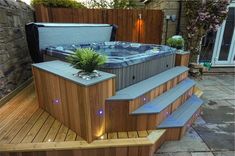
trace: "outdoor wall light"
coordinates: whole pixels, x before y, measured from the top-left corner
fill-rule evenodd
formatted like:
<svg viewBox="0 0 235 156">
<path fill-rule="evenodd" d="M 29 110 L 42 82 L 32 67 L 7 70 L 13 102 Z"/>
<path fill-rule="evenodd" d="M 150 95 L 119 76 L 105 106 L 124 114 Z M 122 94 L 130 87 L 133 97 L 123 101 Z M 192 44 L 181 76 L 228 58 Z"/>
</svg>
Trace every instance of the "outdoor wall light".
<svg viewBox="0 0 235 156">
<path fill-rule="evenodd" d="M 142 18 L 142 14 L 138 14 L 138 19 L 141 20 Z"/>
<path fill-rule="evenodd" d="M 170 20 L 171 22 L 175 22 L 176 20 L 176 15 L 166 15 L 165 19 L 168 21 Z"/>
<path fill-rule="evenodd" d="M 176 21 L 176 15 L 166 15 L 165 20 L 166 18 L 166 23 L 165 36 L 165 45 L 168 37 L 168 23 L 169 21 L 174 22 Z"/>
</svg>

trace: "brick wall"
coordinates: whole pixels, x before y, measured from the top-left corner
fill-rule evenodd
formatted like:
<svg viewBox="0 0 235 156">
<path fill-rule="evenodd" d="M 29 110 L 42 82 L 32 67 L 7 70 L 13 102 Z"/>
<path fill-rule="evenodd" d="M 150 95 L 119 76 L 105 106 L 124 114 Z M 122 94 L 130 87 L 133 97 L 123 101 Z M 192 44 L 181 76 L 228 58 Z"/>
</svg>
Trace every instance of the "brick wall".
<svg viewBox="0 0 235 156">
<path fill-rule="evenodd" d="M 0 99 L 9 93 L 26 80 L 31 77 L 31 61 L 28 50 L 25 36 L 25 32 L 24 27 L 26 23 L 33 21 L 34 18 L 32 9 L 24 3 L 20 2 L 16 2 L 15 0 L 0 0 Z"/>
</svg>

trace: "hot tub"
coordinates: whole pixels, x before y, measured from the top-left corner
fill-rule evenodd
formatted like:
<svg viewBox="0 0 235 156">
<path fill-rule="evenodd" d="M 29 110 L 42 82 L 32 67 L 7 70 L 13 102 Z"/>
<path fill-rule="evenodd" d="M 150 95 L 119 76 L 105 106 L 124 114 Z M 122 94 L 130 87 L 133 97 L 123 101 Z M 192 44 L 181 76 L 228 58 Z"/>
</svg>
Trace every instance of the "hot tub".
<svg viewBox="0 0 235 156">
<path fill-rule="evenodd" d="M 97 51 L 97 52 L 108 56 L 108 60 L 106 64 L 100 68 L 100 70 L 116 74 L 116 89 L 119 90 L 133 84 L 157 74 L 173 67 L 175 63 L 175 50 L 167 46 L 159 45 L 145 44 L 122 42 L 115 41 L 117 26 L 108 24 L 91 24 L 57 23 L 30 23 L 26 25 L 26 34 L 29 50 L 33 61 L 37 63 L 45 61 L 58 59 L 65 60 L 65 57 L 74 52 L 78 48 L 92 48 Z"/>
<path fill-rule="evenodd" d="M 65 57 L 72 53 L 79 48 L 93 48 L 96 52 L 107 56 L 108 58 L 107 62 L 99 69 L 106 72 L 112 73 L 116 75 L 116 90 L 119 90 L 155 75 L 173 67 L 175 63 L 175 50 L 167 46 L 161 45 L 148 44 L 144 44 L 124 42 L 115 41 L 113 42 L 107 42 L 97 43 L 70 45 L 50 46 L 42 50 L 44 54 L 44 59 L 47 60 L 61 59 L 66 61 Z"/>
</svg>

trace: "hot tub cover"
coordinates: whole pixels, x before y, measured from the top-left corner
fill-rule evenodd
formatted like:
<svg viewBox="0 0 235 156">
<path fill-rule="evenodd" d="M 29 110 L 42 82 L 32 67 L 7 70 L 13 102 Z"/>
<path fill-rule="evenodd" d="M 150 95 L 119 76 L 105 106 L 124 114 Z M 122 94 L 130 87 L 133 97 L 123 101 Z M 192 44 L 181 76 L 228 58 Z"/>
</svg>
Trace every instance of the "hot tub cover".
<svg viewBox="0 0 235 156">
<path fill-rule="evenodd" d="M 32 60 L 36 63 L 43 62 L 43 56 L 41 52 L 41 50 L 46 48 L 49 46 L 54 46 L 64 44 L 72 45 L 73 44 L 80 44 L 97 42 L 114 41 L 115 41 L 115 36 L 117 27 L 116 25 L 104 24 L 86 24 L 78 23 L 80 24 L 68 23 L 30 23 L 25 26 L 26 32 L 26 36 L 30 53 Z"/>
</svg>

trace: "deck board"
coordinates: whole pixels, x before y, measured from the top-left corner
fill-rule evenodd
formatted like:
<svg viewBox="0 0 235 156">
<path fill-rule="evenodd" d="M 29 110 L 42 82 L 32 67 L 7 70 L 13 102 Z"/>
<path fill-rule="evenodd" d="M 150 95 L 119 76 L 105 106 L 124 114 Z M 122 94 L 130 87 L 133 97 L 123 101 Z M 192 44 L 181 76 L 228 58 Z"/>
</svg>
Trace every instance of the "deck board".
<svg viewBox="0 0 235 156">
<path fill-rule="evenodd" d="M 30 105 L 29 101 L 32 102 L 32 100 L 33 96 L 31 95 L 30 95 L 26 98 L 28 99 L 21 100 L 20 104 L 21 102 L 21 104 L 17 109 L 17 111 L 15 108 L 6 110 L 6 112 L 10 115 L 1 117 L 0 124 L 1 125 L 0 130 L 0 134 L 3 134 L 1 133 L 2 129 L 6 129 L 8 125 L 9 126 L 12 126 L 12 122 L 23 114 L 25 113 L 25 109 L 29 107 Z"/>
<path fill-rule="evenodd" d="M 44 142 L 53 142 L 54 141 L 59 130 L 62 124 L 57 120 L 55 120 L 48 133 L 44 140 Z"/>
<path fill-rule="evenodd" d="M 34 139 L 33 142 L 43 142 L 43 141 L 50 129 L 52 125 L 55 120 L 52 116 L 49 116 L 46 121 L 43 125 L 42 127 Z"/>
<path fill-rule="evenodd" d="M 24 109 L 22 107 L 21 110 L 20 109 L 19 113 L 15 113 L 14 115 L 8 117 L 12 117 L 10 119 L 6 120 L 0 124 L 1 125 L 0 130 L 0 139 L 4 138 L 4 136 L 9 135 L 10 131 L 15 127 L 17 127 L 19 130 L 19 126 L 22 126 L 18 123 L 25 124 L 23 123 L 27 122 L 28 118 L 31 117 L 34 112 L 35 110 L 36 112 L 37 107 L 38 106 L 34 105 L 32 107 L 28 107 L 31 105 L 27 104 L 32 100 L 30 99 L 26 104 Z M 27 112 L 23 110 L 27 108 L 28 108 L 28 111 Z"/>
<path fill-rule="evenodd" d="M 19 117 L 16 121 L 15 119 L 15 124 L 13 124 L 10 130 L 9 129 L 5 135 L 3 133 L 1 134 L 4 136 L 0 137 L 1 140 L 0 143 L 9 143 L 14 137 L 21 129 L 27 122 L 29 119 L 28 117 L 30 116 L 31 117 L 37 108 L 38 107 L 35 106 L 31 107 L 29 112 L 22 115 L 20 119 Z"/>
<path fill-rule="evenodd" d="M 10 115 L 7 110 L 11 110 L 13 113 L 13 111 L 17 111 L 17 109 L 20 105 L 21 107 L 21 103 L 17 102 L 18 100 L 22 101 L 24 98 L 29 96 L 31 92 L 32 94 L 34 93 L 33 89 L 34 91 L 33 83 L 31 84 L 17 94 L 18 95 L 14 97 L 10 100 L 4 105 L 0 107 L 0 118 L 5 117 L 7 117 L 7 115 Z"/>
<path fill-rule="evenodd" d="M 22 142 L 25 143 L 31 143 L 37 134 L 38 132 L 41 128 L 46 120 L 49 116 L 50 115 L 46 112 L 43 112 L 43 113 L 35 124 L 23 140 Z"/>
<path fill-rule="evenodd" d="M 128 138 L 128 133 L 126 132 L 118 132 L 118 138 Z"/>
<path fill-rule="evenodd" d="M 131 131 L 129 132 L 128 133 L 128 137 L 131 138 L 138 138 L 138 133 L 135 131 Z"/>
<path fill-rule="evenodd" d="M 65 141 L 66 135 L 67 137 L 68 130 L 69 130 L 66 126 L 62 125 L 60 128 L 58 133 L 55 139 L 55 142 L 58 142 Z"/>
<path fill-rule="evenodd" d="M 76 139 L 76 133 L 73 131 L 69 129 L 68 132 L 67 136 L 66 137 L 65 141 L 75 141 Z"/>
<path fill-rule="evenodd" d="M 108 133 L 108 139 L 117 139 L 118 137 L 117 133 L 115 132 L 111 133 Z"/>
<path fill-rule="evenodd" d="M 84 142 L 84 139 L 82 138 L 73 131 L 51 116 L 45 111 L 38 107 L 37 98 L 36 99 L 33 83 L 24 89 L 4 105 L 5 106 L 0 107 L 0 116 L 3 116 L 0 119 L 0 145 L 13 144 L 13 145 L 22 144 L 22 145 L 26 144 L 31 143 L 32 145 L 36 143 L 61 142 L 80 141 Z M 97 140 L 117 139 L 140 138 L 147 136 L 149 132 L 145 131 L 140 132 L 134 131 L 128 132 L 116 132 L 105 134 Z"/>
<path fill-rule="evenodd" d="M 148 136 L 148 132 L 146 131 L 138 131 L 138 136 L 140 137 L 144 137 Z"/>
<path fill-rule="evenodd" d="M 43 111 L 42 109 L 38 109 L 28 121 L 24 126 L 18 133 L 11 142 L 11 143 L 16 144 L 21 142 L 33 126 L 41 115 L 42 115 Z"/>
</svg>

